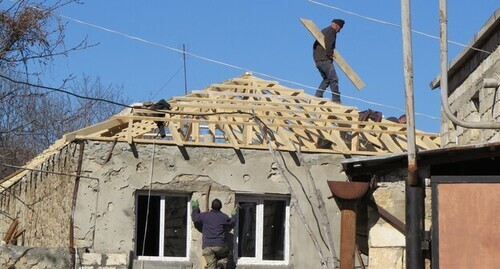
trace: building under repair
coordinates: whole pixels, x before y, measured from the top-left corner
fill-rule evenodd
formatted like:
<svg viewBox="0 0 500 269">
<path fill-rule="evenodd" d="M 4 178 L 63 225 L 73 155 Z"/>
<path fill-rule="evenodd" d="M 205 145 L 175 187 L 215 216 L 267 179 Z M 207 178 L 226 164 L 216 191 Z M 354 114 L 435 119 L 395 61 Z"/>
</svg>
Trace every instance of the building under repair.
<svg viewBox="0 0 500 269">
<path fill-rule="evenodd" d="M 240 207 L 236 228 L 228 234 L 232 247 L 232 261 L 240 268 L 333 268 L 338 264 L 340 249 L 340 209 L 331 197 L 328 181 L 348 181 L 340 162 L 353 157 L 405 152 L 407 146 L 406 125 L 380 118 L 362 117 L 356 108 L 335 103 L 306 94 L 303 90 L 287 88 L 274 81 L 263 80 L 248 73 L 239 77 L 192 92 L 186 96 L 173 98 L 164 103 L 142 104 L 129 108 L 101 123 L 67 134 L 16 173 L 1 181 L 0 228 L 7 244 L 1 247 L 0 261 L 3 267 L 14 266 L 21 268 L 202 268 L 201 236 L 190 220 L 190 200 L 199 200 L 203 212 L 213 198 L 219 198 L 223 203 L 222 211 L 229 213 L 237 203 Z M 439 149 L 439 135 L 416 131 L 415 141 L 419 150 Z M 357 254 L 361 253 L 358 264 L 367 263 L 369 251 L 367 230 L 359 229 Z M 358 218 L 359 227 L 366 227 L 366 219 Z"/>
</svg>

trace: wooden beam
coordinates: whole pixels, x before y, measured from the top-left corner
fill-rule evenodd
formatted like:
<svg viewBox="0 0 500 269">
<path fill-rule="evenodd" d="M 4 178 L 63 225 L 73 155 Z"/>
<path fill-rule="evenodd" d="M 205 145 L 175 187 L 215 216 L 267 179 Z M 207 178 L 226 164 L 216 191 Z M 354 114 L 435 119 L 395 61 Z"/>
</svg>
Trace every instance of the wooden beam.
<svg viewBox="0 0 500 269">
<path fill-rule="evenodd" d="M 239 141 L 238 140 L 235 136 L 233 132 L 231 127 L 229 125 L 225 124 L 223 126 L 223 131 L 224 129 L 225 136 L 228 142 L 236 149 L 240 149 L 239 145 Z"/>
<path fill-rule="evenodd" d="M 175 122 L 168 122 L 167 124 L 168 128 L 174 139 L 176 145 L 179 146 L 184 146 L 184 143 L 182 138 L 179 132 L 178 133 L 178 129 L 175 125 Z"/>
</svg>

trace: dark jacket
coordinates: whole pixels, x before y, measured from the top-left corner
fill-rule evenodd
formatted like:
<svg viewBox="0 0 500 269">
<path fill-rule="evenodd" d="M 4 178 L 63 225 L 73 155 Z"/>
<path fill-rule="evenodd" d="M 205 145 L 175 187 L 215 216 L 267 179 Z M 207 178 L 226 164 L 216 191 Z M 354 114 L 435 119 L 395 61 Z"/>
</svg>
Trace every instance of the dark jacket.
<svg viewBox="0 0 500 269">
<path fill-rule="evenodd" d="M 231 218 L 224 213 L 220 211 L 216 210 L 211 210 L 207 212 L 200 213 L 199 207 L 193 207 L 191 218 L 194 223 L 198 223 L 202 224 L 202 248 L 208 247 L 219 246 L 226 246 L 225 235 L 226 229 L 235 227 L 236 222 L 236 215 L 233 215 Z"/>
<path fill-rule="evenodd" d="M 320 45 L 318 41 L 315 41 L 313 45 L 313 58 L 315 62 L 327 60 L 332 61 L 332 56 L 335 48 L 336 38 L 337 32 L 330 26 L 328 26 L 321 31 L 323 34 L 325 38 L 325 42 L 326 50 Z"/>
</svg>

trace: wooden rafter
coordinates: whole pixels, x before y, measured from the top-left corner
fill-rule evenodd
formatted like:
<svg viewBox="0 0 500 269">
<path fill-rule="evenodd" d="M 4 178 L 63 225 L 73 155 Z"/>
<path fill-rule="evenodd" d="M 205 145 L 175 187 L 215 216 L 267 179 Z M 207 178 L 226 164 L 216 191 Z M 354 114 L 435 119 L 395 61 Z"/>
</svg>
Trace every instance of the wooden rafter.
<svg viewBox="0 0 500 269">
<path fill-rule="evenodd" d="M 267 147 L 256 121 L 261 121 L 269 131 L 269 135 L 274 136 L 273 148 L 292 152 L 297 144 L 305 152 L 327 152 L 347 154 L 370 155 L 406 151 L 406 125 L 383 120 L 379 122 L 357 120 L 360 112 L 354 107 L 333 103 L 325 99 L 312 96 L 299 89 L 292 89 L 281 85 L 276 81 L 263 80 L 248 73 L 242 76 L 192 92 L 185 96 L 171 98 L 168 102 L 171 106 L 170 110 L 151 112 L 146 106 L 138 107 L 127 113 L 121 113 L 102 123 L 66 135 L 67 139 L 80 139 L 108 140 L 115 139 L 138 143 L 149 143 L 153 137 L 157 139 L 156 143 L 183 146 L 194 145 L 203 146 L 262 149 Z M 439 148 L 439 135 L 417 131 L 415 135 L 417 146 L 422 149 L 430 149 Z M 156 135 L 158 131 L 157 122 L 163 122 L 166 130 L 166 137 L 160 140 Z M 333 142 L 330 148 L 318 148 L 317 142 L 321 139 Z M 208 141 L 201 138 L 208 133 L 214 137 L 213 141 Z"/>
</svg>

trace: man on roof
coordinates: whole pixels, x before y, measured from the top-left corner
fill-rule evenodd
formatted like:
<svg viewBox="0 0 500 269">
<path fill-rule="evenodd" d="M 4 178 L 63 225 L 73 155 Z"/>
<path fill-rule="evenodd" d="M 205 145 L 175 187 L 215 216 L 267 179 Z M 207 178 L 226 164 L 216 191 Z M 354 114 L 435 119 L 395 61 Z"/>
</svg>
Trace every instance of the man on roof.
<svg viewBox="0 0 500 269">
<path fill-rule="evenodd" d="M 332 93 L 332 101 L 340 104 L 340 95 L 338 83 L 338 77 L 333 64 L 337 33 L 343 28 L 345 21 L 341 19 L 333 19 L 330 25 L 321 31 L 325 38 L 325 43 L 326 49 L 322 47 L 318 41 L 315 41 L 313 45 L 313 59 L 318 70 L 323 79 L 315 95 L 317 97 L 323 97 L 324 92 L 329 85 Z"/>
</svg>

